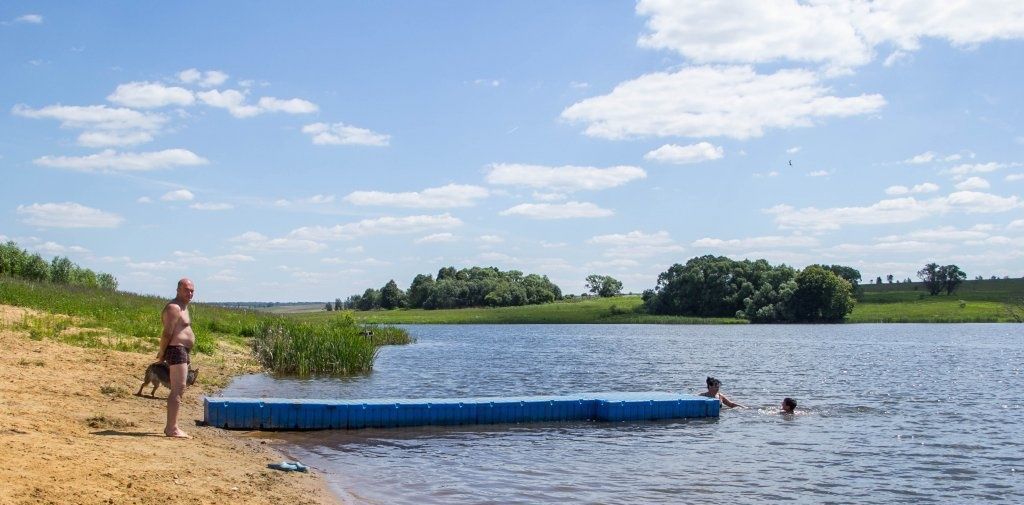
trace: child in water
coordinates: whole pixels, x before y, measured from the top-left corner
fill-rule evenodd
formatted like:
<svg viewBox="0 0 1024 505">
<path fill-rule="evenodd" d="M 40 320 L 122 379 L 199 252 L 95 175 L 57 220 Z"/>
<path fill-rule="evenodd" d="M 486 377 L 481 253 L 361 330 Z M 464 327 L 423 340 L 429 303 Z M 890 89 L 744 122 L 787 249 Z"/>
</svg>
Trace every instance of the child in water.
<svg viewBox="0 0 1024 505">
<path fill-rule="evenodd" d="M 701 396 L 718 399 L 724 405 L 731 408 L 739 407 L 740 408 L 746 408 L 745 406 L 731 401 L 725 396 L 719 393 L 721 383 L 718 379 L 709 376 L 706 380 L 708 391 L 698 394 Z"/>
<path fill-rule="evenodd" d="M 797 406 L 797 402 L 794 398 L 787 397 L 782 400 L 780 414 L 794 414 Z"/>
</svg>

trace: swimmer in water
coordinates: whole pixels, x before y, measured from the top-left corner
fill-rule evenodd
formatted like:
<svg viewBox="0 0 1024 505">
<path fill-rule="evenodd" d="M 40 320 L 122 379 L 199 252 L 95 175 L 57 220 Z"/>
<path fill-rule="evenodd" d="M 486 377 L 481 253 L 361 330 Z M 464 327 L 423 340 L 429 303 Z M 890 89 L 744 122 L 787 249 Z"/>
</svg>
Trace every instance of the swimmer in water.
<svg viewBox="0 0 1024 505">
<path fill-rule="evenodd" d="M 797 406 L 797 402 L 794 398 L 787 397 L 782 400 L 780 414 L 795 414 L 795 410 Z"/>
<path fill-rule="evenodd" d="M 706 380 L 708 391 L 698 394 L 701 396 L 718 399 L 722 404 L 728 407 L 733 408 L 737 407 L 742 408 L 746 408 L 743 405 L 733 402 L 719 392 L 721 383 L 718 379 L 709 376 Z"/>
</svg>

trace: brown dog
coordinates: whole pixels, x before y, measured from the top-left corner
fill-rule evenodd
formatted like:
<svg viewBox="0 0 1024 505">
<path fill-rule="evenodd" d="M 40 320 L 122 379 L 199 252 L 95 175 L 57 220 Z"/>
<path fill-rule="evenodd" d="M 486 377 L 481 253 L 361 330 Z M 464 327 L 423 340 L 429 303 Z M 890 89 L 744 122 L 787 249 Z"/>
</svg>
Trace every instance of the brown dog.
<svg viewBox="0 0 1024 505">
<path fill-rule="evenodd" d="M 156 389 L 161 385 L 170 389 L 169 369 L 167 363 L 153 363 L 147 367 L 144 378 L 144 381 L 135 396 L 141 396 L 143 388 L 149 384 L 153 384 L 153 388 L 149 396 L 154 397 Z M 186 385 L 190 386 L 193 385 L 198 375 L 199 369 L 195 368 L 187 371 Z"/>
</svg>

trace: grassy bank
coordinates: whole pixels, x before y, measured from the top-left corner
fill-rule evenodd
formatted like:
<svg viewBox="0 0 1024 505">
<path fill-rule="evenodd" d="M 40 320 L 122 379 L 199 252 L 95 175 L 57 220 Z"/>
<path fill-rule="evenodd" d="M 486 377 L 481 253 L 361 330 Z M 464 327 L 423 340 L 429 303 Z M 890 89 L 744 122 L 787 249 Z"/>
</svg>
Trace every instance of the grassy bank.
<svg viewBox="0 0 1024 505">
<path fill-rule="evenodd" d="M 426 310 L 357 311 L 348 313 L 358 322 L 384 324 L 610 324 L 621 323 L 644 324 L 711 324 L 746 323 L 742 319 L 651 315 L 637 312 L 642 303 L 640 297 L 631 295 L 608 298 L 590 298 L 544 304 L 515 307 Z M 930 296 L 922 283 L 863 285 L 863 294 L 846 322 L 853 323 L 904 322 L 929 323 L 966 322 L 1013 322 L 1006 308 L 1006 304 L 1015 300 L 1024 300 L 1024 279 L 999 279 L 991 280 L 965 281 L 953 295 Z M 337 312 L 317 311 L 291 314 L 287 317 L 303 321 L 324 321 L 338 316 Z"/>
<path fill-rule="evenodd" d="M 201 304 L 190 304 L 189 309 L 196 338 L 195 352 L 209 355 L 216 354 L 220 342 L 251 346 L 263 365 L 273 372 L 289 374 L 344 374 L 364 372 L 371 369 L 376 348 L 381 345 L 409 343 L 411 339 L 405 330 L 360 325 L 349 317 L 302 324 L 271 314 L 231 309 Z M 162 329 L 160 314 L 168 299 L 89 288 L 28 281 L 3 277 L 0 281 L 0 304 L 31 308 L 44 313 L 24 317 L 17 328 L 29 332 L 30 338 L 55 340 L 77 346 L 156 354 Z M 373 338 L 364 332 L 372 329 Z"/>
<path fill-rule="evenodd" d="M 708 318 L 677 316 L 659 316 L 635 312 L 642 302 L 639 296 L 621 296 L 609 298 L 591 298 L 516 307 L 476 308 L 437 310 L 407 309 L 384 311 L 358 311 L 350 312 L 357 322 L 380 324 L 617 324 L 716 324 L 745 323 L 746 321 L 734 318 Z M 336 317 L 336 313 L 323 311 L 288 316 L 305 321 L 318 321 Z"/>
</svg>

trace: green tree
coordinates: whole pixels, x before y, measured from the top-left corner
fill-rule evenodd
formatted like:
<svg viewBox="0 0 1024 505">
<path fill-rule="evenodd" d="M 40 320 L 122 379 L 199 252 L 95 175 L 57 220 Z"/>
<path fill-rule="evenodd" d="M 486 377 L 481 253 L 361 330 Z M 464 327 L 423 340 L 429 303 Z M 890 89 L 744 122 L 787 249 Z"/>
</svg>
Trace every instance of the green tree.
<svg viewBox="0 0 1024 505">
<path fill-rule="evenodd" d="M 26 279 L 36 281 L 44 281 L 49 279 L 49 265 L 39 254 L 32 254 L 22 265 L 22 269 L 20 276 Z"/>
<path fill-rule="evenodd" d="M 893 283 L 894 278 L 893 274 L 888 274 L 886 277 L 888 283 L 891 284 Z"/>
<path fill-rule="evenodd" d="M 918 277 L 922 280 L 925 286 L 929 291 L 931 295 L 936 295 L 944 289 L 945 281 L 945 273 L 938 264 L 933 262 L 925 265 L 922 269 L 917 272 Z"/>
<path fill-rule="evenodd" d="M 116 278 L 112 275 L 108 273 L 100 273 L 97 277 L 97 281 L 100 288 L 105 290 L 112 291 L 116 291 L 118 286 L 118 282 Z"/>
<path fill-rule="evenodd" d="M 943 280 L 943 284 L 942 288 L 946 291 L 947 295 L 951 295 L 967 277 L 967 274 L 961 270 L 957 265 L 946 265 L 941 267 L 940 268 L 940 276 Z"/>
<path fill-rule="evenodd" d="M 366 311 L 380 308 L 380 294 L 378 290 L 369 287 L 360 298 L 357 304 L 356 309 Z"/>
<path fill-rule="evenodd" d="M 818 265 L 811 265 L 800 272 L 795 278 L 796 286 L 789 303 L 793 319 L 797 322 L 840 322 L 853 310 L 855 300 L 852 295 L 853 290 L 850 283 L 833 272 Z"/>
<path fill-rule="evenodd" d="M 329 302 L 328 301 L 325 305 L 325 310 L 328 311 L 332 311 L 333 309 L 333 304 Z"/>
<path fill-rule="evenodd" d="M 414 278 L 410 286 L 407 291 L 407 302 L 411 308 L 422 308 L 425 301 L 430 295 L 435 283 L 431 274 L 417 274 Z"/>
<path fill-rule="evenodd" d="M 59 284 L 70 284 L 72 273 L 76 266 L 68 258 L 59 256 L 52 259 L 50 265 L 50 281 Z"/>
<path fill-rule="evenodd" d="M 342 310 L 343 306 L 342 301 L 340 298 L 336 298 L 334 302 L 334 310 Z"/>
<path fill-rule="evenodd" d="M 592 274 L 586 277 L 586 286 L 589 292 L 600 297 L 609 297 L 621 294 L 623 283 L 610 276 Z"/>
<path fill-rule="evenodd" d="M 380 307 L 388 310 L 403 307 L 405 295 L 402 290 L 398 288 L 397 284 L 392 278 L 380 291 Z"/>
</svg>

